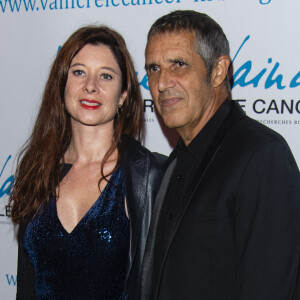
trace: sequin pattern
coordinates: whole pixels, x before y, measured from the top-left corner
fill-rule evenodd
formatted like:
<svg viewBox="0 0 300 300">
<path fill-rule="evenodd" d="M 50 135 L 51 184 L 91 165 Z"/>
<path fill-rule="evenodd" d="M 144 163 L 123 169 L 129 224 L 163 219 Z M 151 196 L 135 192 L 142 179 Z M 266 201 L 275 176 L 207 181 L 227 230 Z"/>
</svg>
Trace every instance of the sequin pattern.
<svg viewBox="0 0 300 300">
<path fill-rule="evenodd" d="M 124 205 L 124 185 L 121 171 L 119 168 L 111 177 L 103 192 L 94 204 L 73 230 L 70 234 L 65 230 L 58 219 L 55 198 L 51 198 L 49 206 L 42 213 L 37 215 L 29 224 L 25 235 L 25 248 L 29 255 L 35 271 L 36 294 L 38 299 L 120 299 L 123 290 L 129 245 L 129 222 L 126 216 Z"/>
</svg>

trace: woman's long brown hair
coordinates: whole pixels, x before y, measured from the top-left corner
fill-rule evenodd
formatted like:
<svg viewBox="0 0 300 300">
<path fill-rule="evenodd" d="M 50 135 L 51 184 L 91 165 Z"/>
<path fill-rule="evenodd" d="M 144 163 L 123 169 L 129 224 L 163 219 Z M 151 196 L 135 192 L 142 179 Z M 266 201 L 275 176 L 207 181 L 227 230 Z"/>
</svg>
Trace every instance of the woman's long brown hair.
<svg viewBox="0 0 300 300">
<path fill-rule="evenodd" d="M 109 176 L 119 167 L 120 159 L 112 172 L 108 174 L 103 173 L 104 164 L 119 145 L 119 159 L 124 152 L 127 139 L 131 136 L 141 137 L 143 125 L 143 115 L 142 100 L 138 82 L 132 60 L 122 36 L 115 31 L 105 26 L 85 26 L 73 33 L 59 51 L 50 71 L 49 77 L 45 87 L 40 108 L 31 136 L 23 147 L 20 153 L 16 170 L 15 179 L 10 198 L 12 206 L 11 216 L 13 223 L 20 223 L 29 221 L 41 206 L 49 202 L 49 197 L 53 192 L 59 180 L 61 168 L 61 164 L 64 160 L 64 155 L 69 146 L 72 136 L 72 131 L 70 118 L 65 108 L 64 96 L 69 68 L 72 60 L 81 49 L 87 44 L 108 46 L 112 52 L 120 68 L 122 75 L 122 92 L 127 90 L 127 96 L 124 102 L 122 114 L 114 118 L 114 134 L 111 146 L 105 155 L 101 165 L 101 176 L 105 179 Z M 122 136 L 122 144 L 120 142 Z"/>
</svg>

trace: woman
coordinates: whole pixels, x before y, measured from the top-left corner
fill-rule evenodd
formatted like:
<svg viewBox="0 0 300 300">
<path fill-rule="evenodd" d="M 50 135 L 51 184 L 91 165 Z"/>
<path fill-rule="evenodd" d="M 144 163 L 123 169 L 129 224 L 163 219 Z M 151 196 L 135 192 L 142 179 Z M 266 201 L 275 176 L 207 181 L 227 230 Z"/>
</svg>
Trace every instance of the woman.
<svg viewBox="0 0 300 300">
<path fill-rule="evenodd" d="M 19 232 L 18 278 L 17 299 L 118 299 L 122 296 L 131 299 L 137 299 L 138 280 L 153 201 L 162 177 L 165 161 L 163 156 L 151 153 L 132 138 L 137 134 L 140 138 L 143 121 L 142 101 L 132 60 L 122 37 L 110 28 L 99 26 L 88 26 L 80 29 L 73 33 L 60 50 L 53 64 L 45 89 L 40 110 L 32 134 L 23 151 L 22 158 L 17 168 L 15 183 L 11 194 L 12 208 L 12 220 L 20 225 Z"/>
</svg>

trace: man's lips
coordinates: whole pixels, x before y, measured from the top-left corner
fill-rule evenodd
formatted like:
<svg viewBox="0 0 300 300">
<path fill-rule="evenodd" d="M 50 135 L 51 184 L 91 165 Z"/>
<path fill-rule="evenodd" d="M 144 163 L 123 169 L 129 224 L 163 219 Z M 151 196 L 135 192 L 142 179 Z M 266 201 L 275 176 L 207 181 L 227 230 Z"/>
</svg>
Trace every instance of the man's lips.
<svg viewBox="0 0 300 300">
<path fill-rule="evenodd" d="M 89 110 L 93 110 L 97 109 L 102 105 L 99 101 L 87 99 L 81 99 L 80 102 L 81 107 L 82 107 Z"/>
<path fill-rule="evenodd" d="M 162 107 L 170 107 L 176 104 L 180 101 L 182 100 L 182 98 L 176 97 L 172 98 L 164 99 L 160 100 L 160 103 Z"/>
</svg>

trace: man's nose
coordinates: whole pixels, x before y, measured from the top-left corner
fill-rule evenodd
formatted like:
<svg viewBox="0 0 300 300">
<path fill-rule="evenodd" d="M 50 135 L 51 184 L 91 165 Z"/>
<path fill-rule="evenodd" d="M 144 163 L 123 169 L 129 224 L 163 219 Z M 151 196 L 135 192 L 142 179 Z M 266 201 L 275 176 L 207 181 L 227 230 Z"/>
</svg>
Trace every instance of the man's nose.
<svg viewBox="0 0 300 300">
<path fill-rule="evenodd" d="M 164 70 L 161 70 L 159 75 L 158 82 L 158 89 L 160 92 L 164 92 L 167 89 L 175 86 L 175 79 L 174 75 L 172 71 L 167 69 L 162 69 Z"/>
</svg>

